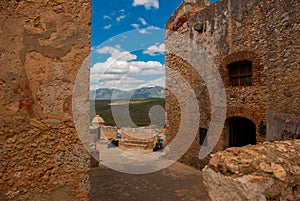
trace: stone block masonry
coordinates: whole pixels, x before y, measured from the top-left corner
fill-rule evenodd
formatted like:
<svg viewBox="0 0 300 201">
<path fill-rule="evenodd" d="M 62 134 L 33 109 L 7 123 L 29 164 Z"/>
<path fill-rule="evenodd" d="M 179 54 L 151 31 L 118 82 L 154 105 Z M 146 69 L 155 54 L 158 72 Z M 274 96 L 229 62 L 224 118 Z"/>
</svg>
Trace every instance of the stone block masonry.
<svg viewBox="0 0 300 201">
<path fill-rule="evenodd" d="M 182 52 L 185 58 L 180 58 L 174 54 L 166 54 L 166 65 L 173 70 L 177 71 L 191 85 L 198 99 L 200 114 L 199 132 L 195 141 L 188 152 L 182 157 L 181 161 L 199 167 L 195 161 L 201 147 L 200 130 L 209 129 L 211 117 L 211 96 L 203 77 L 195 71 L 195 67 L 201 68 L 206 80 L 213 79 L 213 75 L 208 75 L 204 66 L 205 60 L 201 57 L 199 48 L 203 49 L 209 57 L 213 58 L 214 62 L 223 81 L 226 94 L 227 112 L 223 131 L 214 151 L 224 150 L 229 147 L 249 144 L 261 143 L 265 141 L 282 140 L 299 138 L 300 90 L 300 70 L 299 66 L 300 60 L 299 52 L 300 42 L 299 36 L 300 16 L 300 2 L 296 0 L 287 1 L 273 0 L 223 0 L 216 3 L 210 3 L 206 0 L 198 1 L 188 1 L 184 0 L 181 5 L 174 13 L 166 24 L 166 44 L 167 52 L 172 48 Z M 166 102 L 167 118 L 167 136 L 170 140 L 174 138 L 179 127 L 181 111 L 175 97 L 167 90 Z M 246 70 L 233 71 L 246 61 L 251 63 L 247 74 Z M 166 85 L 169 86 L 171 78 L 166 71 Z M 180 33 L 182 37 L 174 37 L 174 31 Z M 266 133 L 261 129 L 260 125 L 266 126 Z M 183 37 L 188 37 L 189 39 L 182 42 Z M 233 85 L 235 79 L 240 83 Z M 246 84 L 247 79 L 252 81 Z"/>
<path fill-rule="evenodd" d="M 90 50 L 90 1 L 82 0 L 71 1 L 63 0 L 56 1 L 40 0 L 36 1 L 23 0 L 19 1 L 0 1 L 0 30 L 1 34 L 0 43 L 0 63 L 1 67 L 0 78 L 0 200 L 61 200 L 87 200 L 90 186 L 89 179 L 90 157 L 80 141 L 74 126 L 72 115 L 72 93 L 75 79 L 79 69 Z"/>
</svg>

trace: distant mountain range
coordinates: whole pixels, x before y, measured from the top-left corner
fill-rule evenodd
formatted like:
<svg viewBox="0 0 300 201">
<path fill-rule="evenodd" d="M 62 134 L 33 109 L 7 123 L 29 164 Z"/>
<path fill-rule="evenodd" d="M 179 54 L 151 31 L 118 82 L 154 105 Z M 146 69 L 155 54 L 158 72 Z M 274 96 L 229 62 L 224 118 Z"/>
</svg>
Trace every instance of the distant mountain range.
<svg viewBox="0 0 300 201">
<path fill-rule="evenodd" d="M 165 90 L 164 88 L 159 86 L 154 86 L 156 87 L 144 87 L 139 89 L 128 91 L 123 91 L 118 89 L 100 88 L 94 91 L 91 91 L 91 99 L 100 100 L 108 100 L 112 99 L 112 95 L 114 92 L 114 99 L 118 99 L 135 98 L 165 98 Z"/>
</svg>

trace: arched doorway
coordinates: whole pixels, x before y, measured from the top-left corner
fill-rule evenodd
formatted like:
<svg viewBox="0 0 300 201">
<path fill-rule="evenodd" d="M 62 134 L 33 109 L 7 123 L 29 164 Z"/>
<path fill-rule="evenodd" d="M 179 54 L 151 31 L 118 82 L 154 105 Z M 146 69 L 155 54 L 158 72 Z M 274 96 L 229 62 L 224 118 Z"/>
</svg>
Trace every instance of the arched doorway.
<svg viewBox="0 0 300 201">
<path fill-rule="evenodd" d="M 250 120 L 246 118 L 242 117 L 233 117 L 229 119 L 229 147 L 239 147 L 244 146 L 250 144 L 254 145 L 255 143 L 256 145 L 256 127 L 254 123 Z"/>
</svg>

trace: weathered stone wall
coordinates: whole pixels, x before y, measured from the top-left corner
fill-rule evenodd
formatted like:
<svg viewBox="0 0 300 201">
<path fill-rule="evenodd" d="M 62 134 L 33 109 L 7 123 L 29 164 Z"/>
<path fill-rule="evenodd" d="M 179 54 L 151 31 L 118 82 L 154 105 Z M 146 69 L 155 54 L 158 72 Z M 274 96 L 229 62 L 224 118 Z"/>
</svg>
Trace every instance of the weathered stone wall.
<svg viewBox="0 0 300 201">
<path fill-rule="evenodd" d="M 245 117 L 253 122 L 256 126 L 256 139 L 258 143 L 268 140 L 285 139 L 284 135 L 299 136 L 299 126 L 300 99 L 299 36 L 299 26 L 300 22 L 299 11 L 299 1 L 295 0 L 288 1 L 272 0 L 249 0 L 245 1 L 239 0 L 224 0 L 208 5 L 206 1 L 198 2 L 199 10 L 178 27 L 175 19 L 182 19 L 172 16 L 167 24 L 166 29 L 179 31 L 185 29 L 184 33 L 191 39 L 186 50 L 192 64 L 203 65 L 203 59 L 196 48 L 201 47 L 209 57 L 213 59 L 223 81 L 226 93 L 227 110 L 225 126 L 221 137 L 214 151 L 227 149 L 229 138 L 228 119 L 235 116 Z M 199 73 L 195 72 L 194 67 L 184 67 L 184 63 L 169 54 L 166 61 L 168 66 L 173 69 L 180 69 L 180 71 L 193 88 L 199 101 L 200 115 L 200 127 L 208 129 L 211 116 L 210 104 L 211 98 L 205 82 Z M 234 62 L 243 60 L 252 61 L 252 86 L 240 87 L 230 87 L 227 65 Z M 178 118 L 172 118 L 178 115 L 175 102 L 167 95 L 167 104 L 168 122 L 167 129 L 173 132 L 178 129 Z M 259 134 L 259 124 L 262 121 L 267 124 L 267 136 Z M 166 42 L 166 47 L 179 42 L 171 39 L 167 31 Z M 199 143 L 191 148 L 197 157 L 200 148 Z M 192 156 L 188 156 L 184 161 L 189 164 Z M 276 119 L 280 115 L 280 124 L 276 126 Z M 182 12 L 178 11 L 174 13 L 183 16 Z M 207 5 L 205 8 L 200 5 Z"/>
<path fill-rule="evenodd" d="M 184 93 L 180 94 L 182 87 L 180 82 L 176 83 L 173 82 L 174 79 L 172 75 L 173 71 L 177 72 L 182 78 L 190 83 L 191 72 L 195 71 L 187 59 L 189 56 L 190 40 L 189 42 L 190 31 L 188 19 L 195 14 L 206 7 L 203 1 L 196 2 L 194 1 L 183 1 L 182 3 L 172 16 L 165 26 L 166 32 L 166 38 L 165 43 L 167 52 L 166 53 L 166 63 L 168 68 L 166 70 L 166 109 L 167 113 L 166 130 L 167 143 L 170 143 L 176 136 L 179 130 L 179 127 L 183 113 L 189 113 L 189 111 L 181 111 L 184 109 L 180 105 L 180 100 L 178 100 L 176 96 L 182 95 L 181 98 L 189 105 L 189 97 L 185 97 Z M 180 161 L 187 162 L 190 166 L 194 163 L 199 163 L 197 155 L 200 149 L 199 140 L 200 140 L 199 135 L 197 135 L 190 149 L 181 157 Z M 185 131 L 188 132 L 190 128 L 186 128 Z M 196 90 L 195 86 L 191 86 L 195 90 Z M 204 106 L 199 104 L 199 107 Z"/>
<path fill-rule="evenodd" d="M 267 142 L 260 145 L 242 147 L 240 148 L 229 148 L 224 151 L 215 154 L 210 161 L 208 166 L 204 170 L 204 182 L 208 189 L 209 195 L 212 201 L 219 200 L 235 200 L 239 201 L 250 200 L 255 200 L 259 201 L 264 200 L 286 200 L 295 201 L 300 199 L 300 159 L 299 155 L 300 141 L 288 141 L 271 143 Z"/>
<path fill-rule="evenodd" d="M 267 130 L 269 131 L 269 135 L 267 136 L 267 140 L 270 141 L 279 140 L 283 140 L 300 139 L 300 116 L 298 115 L 294 115 L 283 113 L 282 114 L 278 113 L 273 113 L 269 112 L 267 115 L 267 119 L 268 125 Z"/>
<path fill-rule="evenodd" d="M 0 77 L 0 145 L 0 199 L 5 200 L 58 200 L 62 197 L 66 200 L 86 200 L 89 190 L 89 170 L 90 162 L 89 155 L 78 138 L 72 118 L 72 92 L 75 79 L 78 71 L 85 58 L 89 55 L 90 47 L 89 41 L 90 33 L 90 1 L 48 1 L 44 0 L 36 1 L 22 0 L 20 1 L 0 1 L 0 30 L 1 34 L 0 43 L 0 62 L 1 66 Z"/>
</svg>

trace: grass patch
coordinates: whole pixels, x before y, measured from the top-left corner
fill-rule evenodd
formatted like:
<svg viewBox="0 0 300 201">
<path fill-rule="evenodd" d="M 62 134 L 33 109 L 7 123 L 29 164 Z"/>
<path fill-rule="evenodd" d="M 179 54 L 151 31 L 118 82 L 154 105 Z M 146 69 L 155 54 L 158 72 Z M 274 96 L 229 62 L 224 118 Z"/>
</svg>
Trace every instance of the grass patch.
<svg viewBox="0 0 300 201">
<path fill-rule="evenodd" d="M 153 106 L 157 105 L 161 106 L 165 109 L 165 99 L 155 98 L 146 99 L 144 98 L 141 98 L 137 99 L 131 99 L 129 105 L 129 113 L 133 122 L 138 126 L 147 126 L 151 123 L 148 115 L 149 111 Z M 96 114 L 98 114 L 105 120 L 105 124 L 109 126 L 114 126 L 116 125 L 112 115 L 112 111 L 111 108 L 114 107 L 117 111 L 119 106 L 121 111 L 127 103 L 127 101 L 125 100 L 116 100 L 112 102 L 111 100 L 95 100 L 95 108 Z M 122 125 L 121 126 L 125 127 L 128 125 Z M 92 116 L 91 119 L 93 118 Z"/>
</svg>

